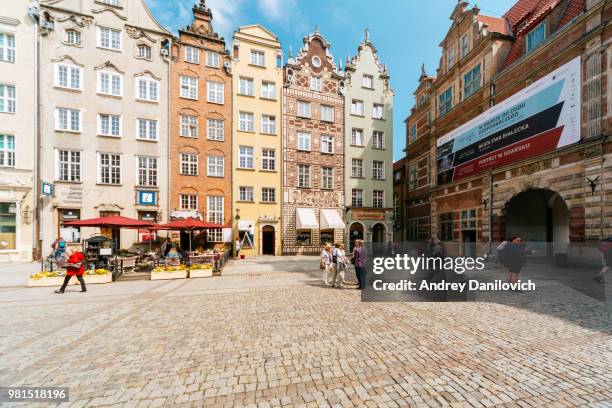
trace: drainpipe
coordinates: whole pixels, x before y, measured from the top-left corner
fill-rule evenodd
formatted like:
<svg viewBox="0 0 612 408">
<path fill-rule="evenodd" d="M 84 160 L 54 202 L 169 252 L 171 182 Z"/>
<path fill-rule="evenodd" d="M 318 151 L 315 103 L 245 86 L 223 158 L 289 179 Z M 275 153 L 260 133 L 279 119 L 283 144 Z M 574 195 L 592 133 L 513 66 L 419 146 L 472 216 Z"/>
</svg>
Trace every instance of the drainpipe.
<svg viewBox="0 0 612 408">
<path fill-rule="evenodd" d="M 40 36 L 38 26 L 39 21 L 33 17 L 34 23 L 35 46 L 34 55 L 35 83 L 36 90 L 34 94 L 35 120 L 34 166 L 34 180 L 33 190 L 34 203 L 33 232 L 34 256 L 35 260 L 42 259 L 41 230 L 41 224 L 42 200 L 40 192 L 41 184 L 42 140 L 41 128 L 40 83 Z"/>
</svg>

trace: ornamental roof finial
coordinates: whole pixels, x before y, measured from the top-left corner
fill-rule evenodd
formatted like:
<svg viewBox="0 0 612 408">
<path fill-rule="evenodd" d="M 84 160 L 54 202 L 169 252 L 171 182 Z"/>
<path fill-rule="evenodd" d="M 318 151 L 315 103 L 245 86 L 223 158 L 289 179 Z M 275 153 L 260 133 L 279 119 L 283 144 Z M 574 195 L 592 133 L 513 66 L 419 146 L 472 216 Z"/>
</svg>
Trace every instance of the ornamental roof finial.
<svg viewBox="0 0 612 408">
<path fill-rule="evenodd" d="M 370 33 L 368 28 L 366 28 L 365 31 L 365 42 L 369 42 L 370 40 Z"/>
<path fill-rule="evenodd" d="M 317 24 L 315 28 L 315 34 L 319 35 L 320 33 L 320 28 L 318 24 Z"/>
</svg>

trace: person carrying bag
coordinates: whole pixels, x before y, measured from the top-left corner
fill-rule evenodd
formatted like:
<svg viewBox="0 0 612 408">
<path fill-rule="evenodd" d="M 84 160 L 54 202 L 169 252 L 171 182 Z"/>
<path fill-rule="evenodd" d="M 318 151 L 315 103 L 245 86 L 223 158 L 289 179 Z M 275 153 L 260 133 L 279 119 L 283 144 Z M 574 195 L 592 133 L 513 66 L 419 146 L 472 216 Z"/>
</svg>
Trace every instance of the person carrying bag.
<svg viewBox="0 0 612 408">
<path fill-rule="evenodd" d="M 83 276 L 85 269 L 84 265 L 86 260 L 83 253 L 73 248 L 72 247 L 69 251 L 70 254 L 68 258 L 67 262 L 64 266 L 66 270 L 66 275 L 63 283 L 60 289 L 56 290 L 55 293 L 63 294 L 72 276 L 76 276 L 81 285 L 81 292 L 86 292 L 86 287 L 85 282 Z"/>
</svg>

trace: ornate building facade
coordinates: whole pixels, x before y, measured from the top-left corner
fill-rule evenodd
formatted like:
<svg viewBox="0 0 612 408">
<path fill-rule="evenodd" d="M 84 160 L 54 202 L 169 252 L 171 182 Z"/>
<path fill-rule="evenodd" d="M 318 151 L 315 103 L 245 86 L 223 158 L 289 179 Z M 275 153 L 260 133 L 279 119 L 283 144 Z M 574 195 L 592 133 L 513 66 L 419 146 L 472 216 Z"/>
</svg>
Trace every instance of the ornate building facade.
<svg viewBox="0 0 612 408">
<path fill-rule="evenodd" d="M 304 38 L 304 44 L 295 59 L 291 55 L 284 69 L 285 78 L 283 93 L 283 253 L 319 253 L 323 244 L 344 242 L 345 228 L 343 219 L 345 179 L 344 170 L 344 99 L 342 92 L 344 85 L 344 76 L 338 69 L 330 52 L 331 45 L 326 41 L 317 28 L 315 32 Z"/>
<path fill-rule="evenodd" d="M 225 40 L 214 31 L 212 24 L 212 14 L 203 0 L 193 8 L 194 21 L 179 33 L 178 39 L 173 43 L 172 54 L 170 168 L 171 218 L 194 217 L 221 225 L 226 228 L 212 229 L 207 232 L 208 242 L 214 242 L 217 247 L 232 241 L 232 93 L 231 58 L 226 50 Z"/>
</svg>

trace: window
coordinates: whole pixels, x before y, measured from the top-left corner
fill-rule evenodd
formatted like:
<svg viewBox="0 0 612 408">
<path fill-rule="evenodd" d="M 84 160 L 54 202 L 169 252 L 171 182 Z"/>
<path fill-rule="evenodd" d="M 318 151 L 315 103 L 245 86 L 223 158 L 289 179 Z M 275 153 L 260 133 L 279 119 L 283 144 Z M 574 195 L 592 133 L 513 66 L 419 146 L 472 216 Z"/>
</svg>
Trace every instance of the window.
<svg viewBox="0 0 612 408">
<path fill-rule="evenodd" d="M 208 242 L 215 242 L 220 243 L 218 242 L 223 242 L 223 229 L 221 228 L 212 228 L 207 230 L 207 235 L 206 235 Z"/>
<path fill-rule="evenodd" d="M 158 120 L 143 119 L 139 118 L 137 121 L 137 139 L 143 140 L 154 141 L 158 140 Z"/>
<path fill-rule="evenodd" d="M 211 177 L 224 177 L 224 156 L 208 156 L 208 161 L 207 165 L 208 171 L 207 175 Z"/>
<path fill-rule="evenodd" d="M 253 79 L 249 78 L 242 78 L 242 76 L 239 80 L 239 88 L 238 92 L 240 95 L 249 96 L 254 96 L 254 83 Z"/>
<path fill-rule="evenodd" d="M 409 166 L 409 190 L 415 190 L 417 187 L 417 164 L 412 162 Z"/>
<path fill-rule="evenodd" d="M 198 138 L 198 117 L 190 115 L 180 115 L 180 136 L 187 137 Z"/>
<path fill-rule="evenodd" d="M 75 30 L 66 30 L 66 37 L 65 41 L 67 44 L 76 45 L 81 45 L 81 33 Z"/>
<path fill-rule="evenodd" d="M 209 140 L 224 141 L 224 121 L 217 119 L 207 119 L 207 137 Z"/>
<path fill-rule="evenodd" d="M 185 46 L 184 50 L 185 52 L 185 61 L 190 63 L 199 64 L 199 62 L 200 50 L 197 48 L 189 46 Z"/>
<path fill-rule="evenodd" d="M 152 79 L 142 78 L 137 78 L 136 82 L 136 98 L 140 100 L 157 102 L 159 100 L 159 96 L 158 89 L 159 85 L 158 81 Z"/>
<path fill-rule="evenodd" d="M 194 77 L 184 76 L 180 76 L 180 97 L 194 100 L 198 100 L 198 79 Z"/>
<path fill-rule="evenodd" d="M 98 27 L 98 47 L 114 50 L 121 50 L 121 31 L 103 27 Z"/>
<path fill-rule="evenodd" d="M 71 182 L 81 182 L 81 152 L 74 150 L 56 150 L 56 180 Z"/>
<path fill-rule="evenodd" d="M 298 150 L 306 151 L 310 151 L 311 149 L 311 134 L 309 133 L 302 132 L 298 132 Z"/>
<path fill-rule="evenodd" d="M 158 158 L 154 157 L 138 156 L 137 158 L 138 186 L 147 186 L 156 187 L 158 183 Z"/>
<path fill-rule="evenodd" d="M 266 99 L 270 99 L 275 100 L 276 98 L 276 88 L 275 83 L 271 82 L 268 82 L 264 81 L 263 83 L 262 81 L 261 92 L 261 98 Z"/>
<path fill-rule="evenodd" d="M 75 221 L 80 219 L 80 210 L 76 209 L 58 209 L 59 221 L 59 234 L 66 242 L 71 243 L 80 243 L 80 227 L 66 226 L 65 227 L 64 223 L 70 221 Z"/>
<path fill-rule="evenodd" d="M 306 188 L 310 187 L 310 165 L 306 165 L 300 164 L 298 166 L 298 187 Z"/>
<path fill-rule="evenodd" d="M 354 115 L 364 116 L 364 102 L 360 100 L 352 100 L 351 109 L 351 114 Z"/>
<path fill-rule="evenodd" d="M 143 44 L 139 44 L 137 50 L 139 50 L 137 54 L 139 58 L 148 59 L 150 60 L 152 57 L 151 47 L 148 46 Z"/>
<path fill-rule="evenodd" d="M 207 221 L 218 224 L 224 224 L 224 196 L 207 196 Z"/>
<path fill-rule="evenodd" d="M 15 38 L 13 34 L 3 33 L 0 32 L 0 61 L 11 62 L 11 63 L 15 61 Z"/>
<path fill-rule="evenodd" d="M 464 75 L 464 99 L 470 96 L 474 93 L 480 89 L 481 85 L 480 64 Z"/>
<path fill-rule="evenodd" d="M 265 54 L 263 51 L 251 50 L 250 60 L 250 64 L 262 67 L 266 66 L 265 65 Z"/>
<path fill-rule="evenodd" d="M 262 170 L 275 171 L 276 169 L 276 158 L 275 151 L 276 150 L 272 149 L 263 148 L 262 151 L 262 157 L 261 166 Z"/>
<path fill-rule="evenodd" d="M 121 184 L 121 154 L 98 153 L 98 165 L 99 169 L 98 174 L 98 183 L 101 184 L 117 185 Z"/>
<path fill-rule="evenodd" d="M 394 172 L 394 180 L 398 181 L 402 179 L 402 172 L 401 170 Z"/>
<path fill-rule="evenodd" d="M 15 136 L 11 135 L 0 134 L 0 166 L 5 167 L 15 167 Z"/>
<path fill-rule="evenodd" d="M 308 118 L 312 117 L 311 116 L 311 106 L 310 102 L 298 101 L 298 116 Z"/>
<path fill-rule="evenodd" d="M 419 222 L 418 218 L 412 218 L 407 220 L 407 237 L 408 241 L 417 241 L 419 237 Z"/>
<path fill-rule="evenodd" d="M 321 188 L 326 189 L 333 189 L 333 168 L 331 167 L 322 167 L 322 175 Z"/>
<path fill-rule="evenodd" d="M 261 191 L 261 201 L 263 202 L 272 203 L 276 202 L 276 192 L 275 188 L 267 187 L 263 187 Z"/>
<path fill-rule="evenodd" d="M 352 189 L 351 204 L 352 207 L 363 207 L 363 190 L 361 189 Z"/>
<path fill-rule="evenodd" d="M 330 122 L 334 122 L 334 118 L 335 114 L 333 106 L 321 105 L 321 120 L 323 121 Z"/>
<path fill-rule="evenodd" d="M 399 196 L 397 192 L 393 192 L 393 220 L 396 221 L 396 226 L 399 219 L 400 209 L 399 200 Z"/>
<path fill-rule="evenodd" d="M 333 136 L 326 135 L 322 135 L 321 138 L 321 152 L 324 153 L 333 154 L 334 150 L 334 140 Z"/>
<path fill-rule="evenodd" d="M 361 129 L 354 128 L 352 129 L 351 140 L 351 144 L 355 146 L 364 146 L 364 137 L 363 130 Z"/>
<path fill-rule="evenodd" d="M 3 243 L 2 250 L 12 249 L 16 249 L 17 235 L 16 231 L 17 227 L 17 204 L 14 202 L 0 202 L 0 234 L 1 234 Z"/>
<path fill-rule="evenodd" d="M 322 90 L 322 78 L 317 76 L 311 76 L 310 79 L 310 89 L 313 91 L 317 92 L 321 92 Z"/>
<path fill-rule="evenodd" d="M 372 206 L 375 208 L 384 208 L 384 191 L 382 190 L 373 190 L 372 202 Z"/>
<path fill-rule="evenodd" d="M 197 195 L 185 194 L 180 194 L 180 206 L 181 210 L 198 210 L 198 197 Z"/>
<path fill-rule="evenodd" d="M 385 176 L 384 161 L 379 161 L 375 160 L 373 161 L 372 172 L 372 178 L 375 180 L 384 180 Z"/>
<path fill-rule="evenodd" d="M 461 229 L 464 230 L 475 230 L 476 228 L 476 215 L 477 217 L 476 209 L 471 209 L 467 210 L 462 210 L 461 213 Z"/>
<path fill-rule="evenodd" d="M 224 102 L 224 83 L 220 82 L 208 81 L 207 86 L 208 84 L 208 102 L 212 103 L 223 104 Z"/>
<path fill-rule="evenodd" d="M 61 108 L 56 108 L 56 120 L 55 129 L 60 131 L 77 132 L 81 132 L 81 114 L 80 110 L 75 109 Z M 1 101 L 0 104 L 1 107 Z"/>
<path fill-rule="evenodd" d="M 246 169 L 254 169 L 254 151 L 253 147 L 247 146 L 239 146 L 239 168 Z"/>
<path fill-rule="evenodd" d="M 369 89 L 373 89 L 373 77 L 372 75 L 364 74 L 362 78 L 362 87 L 365 88 Z"/>
<path fill-rule="evenodd" d="M 439 95 L 439 116 L 443 116 L 444 115 L 449 111 L 451 110 L 452 106 L 452 87 L 449 87 L 448 89 Z"/>
<path fill-rule="evenodd" d="M 587 130 L 587 138 L 601 134 L 601 128 L 602 106 L 601 102 L 602 88 L 602 75 L 601 53 L 597 52 L 586 59 L 585 102 L 586 108 Z"/>
<path fill-rule="evenodd" d="M 239 201 L 253 202 L 254 200 L 254 192 L 253 187 L 249 186 L 240 186 L 239 189 Z"/>
<path fill-rule="evenodd" d="M 253 132 L 255 131 L 254 124 L 254 115 L 253 113 L 243 112 L 239 112 L 239 130 L 242 131 L 249 132 Z"/>
<path fill-rule="evenodd" d="M 199 164 L 198 155 L 193 153 L 180 153 L 180 174 L 193 176 L 198 175 L 199 171 Z"/>
<path fill-rule="evenodd" d="M 409 128 L 409 142 L 411 143 L 415 141 L 417 137 L 417 126 L 416 124 L 412 124 Z"/>
<path fill-rule="evenodd" d="M 535 49 L 546 40 L 546 23 L 542 21 L 542 23 L 532 30 L 527 34 L 526 43 L 526 53 L 529 53 Z"/>
<path fill-rule="evenodd" d="M 448 50 L 447 57 L 447 69 L 449 69 L 454 66 L 455 62 L 455 49 L 456 48 L 452 47 Z"/>
<path fill-rule="evenodd" d="M 122 81 L 122 75 L 115 73 L 104 71 L 98 71 L 98 79 L 97 92 L 102 94 L 116 96 L 122 96 L 122 90 L 123 86 Z"/>
<path fill-rule="evenodd" d="M 311 238 L 312 234 L 312 230 L 305 230 L 301 231 L 296 232 L 296 241 L 297 245 L 305 246 L 307 245 L 311 245 L 312 240 Z"/>
<path fill-rule="evenodd" d="M 98 134 L 101 135 L 106 136 L 121 137 L 121 116 L 118 115 L 100 114 L 98 116 Z"/>
<path fill-rule="evenodd" d="M 373 131 L 372 141 L 373 147 L 373 148 L 378 149 L 383 149 L 385 148 L 384 137 L 384 132 L 380 131 Z"/>
<path fill-rule="evenodd" d="M 443 241 L 453 241 L 453 213 L 444 213 L 440 215 L 440 239 Z"/>
<path fill-rule="evenodd" d="M 466 56 L 469 51 L 469 46 L 467 33 L 461 37 L 461 56 L 462 58 Z"/>
<path fill-rule="evenodd" d="M 0 113 L 15 113 L 16 109 L 16 88 L 12 85 L 0 84 Z"/>
<path fill-rule="evenodd" d="M 206 51 L 206 64 L 208 67 L 219 68 L 220 66 L 220 57 L 218 53 L 213 51 Z"/>
<path fill-rule="evenodd" d="M 262 125 L 261 132 L 267 134 L 276 134 L 277 130 L 276 129 L 276 117 L 274 116 L 266 115 L 262 115 Z"/>
<path fill-rule="evenodd" d="M 352 157 L 351 164 L 351 177 L 359 178 L 363 178 L 363 159 L 353 158 Z"/>
<path fill-rule="evenodd" d="M 384 119 L 384 105 L 380 104 L 373 104 L 373 106 L 372 117 L 375 119 Z"/>
</svg>

